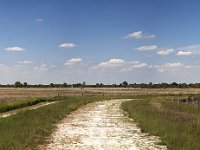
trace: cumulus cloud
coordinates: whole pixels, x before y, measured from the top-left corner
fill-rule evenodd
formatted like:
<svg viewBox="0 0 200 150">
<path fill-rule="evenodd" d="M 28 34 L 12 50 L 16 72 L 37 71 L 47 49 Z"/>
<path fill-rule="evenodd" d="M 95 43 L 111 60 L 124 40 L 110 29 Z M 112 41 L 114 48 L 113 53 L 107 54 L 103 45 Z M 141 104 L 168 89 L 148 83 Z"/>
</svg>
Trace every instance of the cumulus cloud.
<svg viewBox="0 0 200 150">
<path fill-rule="evenodd" d="M 141 64 L 137 64 L 133 65 L 134 68 L 138 68 L 139 69 L 144 68 L 148 66 L 148 64 L 144 63 L 139 63 Z"/>
<path fill-rule="evenodd" d="M 159 47 L 156 45 L 149 45 L 147 46 L 143 46 L 136 48 L 136 50 L 143 51 L 148 51 L 155 50 Z"/>
<path fill-rule="evenodd" d="M 148 68 L 149 66 L 147 63 L 136 61 L 132 62 L 126 62 L 126 66 L 125 64 L 121 69 L 120 72 L 129 72 L 135 70 Z"/>
<path fill-rule="evenodd" d="M 72 43 L 64 43 L 60 45 L 59 46 L 59 47 L 64 48 L 72 48 L 78 46 L 76 44 Z"/>
<path fill-rule="evenodd" d="M 20 47 L 8 47 L 4 49 L 7 51 L 11 51 L 16 52 L 25 51 L 25 49 Z"/>
<path fill-rule="evenodd" d="M 149 38 L 154 38 L 157 36 L 155 34 L 143 33 L 143 31 L 136 31 L 138 32 L 134 32 L 129 34 L 123 37 L 126 39 L 127 38 L 136 39 Z"/>
<path fill-rule="evenodd" d="M 18 61 L 19 64 L 32 64 L 34 62 L 29 60 L 25 60 L 23 61 Z"/>
<path fill-rule="evenodd" d="M 161 66 L 157 65 L 154 67 L 156 68 L 158 72 L 172 71 L 176 71 L 181 68 L 185 66 L 181 63 L 179 62 L 175 63 L 167 63 L 163 65 L 159 65 Z"/>
<path fill-rule="evenodd" d="M 200 45 L 198 44 L 194 44 L 196 45 L 189 45 L 182 47 L 178 48 L 178 50 L 187 50 L 191 51 L 200 50 Z"/>
<path fill-rule="evenodd" d="M 192 54 L 192 52 L 190 51 L 178 51 L 177 54 L 179 56 L 187 56 Z"/>
<path fill-rule="evenodd" d="M 41 72 L 49 70 L 48 69 L 46 64 L 41 64 L 41 65 L 34 67 L 34 70 Z"/>
<path fill-rule="evenodd" d="M 175 50 L 171 49 L 163 49 L 165 50 L 161 50 L 157 52 L 158 55 L 165 56 L 170 54 Z"/>
<path fill-rule="evenodd" d="M 126 62 L 122 59 L 118 59 L 115 58 L 111 59 L 110 60 L 106 62 L 102 62 L 97 66 L 100 67 L 117 67 L 122 65 Z"/>
<path fill-rule="evenodd" d="M 200 52 L 200 44 L 195 44 L 193 45 L 189 45 L 178 48 L 177 49 L 178 52 L 177 53 L 178 56 L 185 56 L 193 54 L 199 54 Z"/>
<path fill-rule="evenodd" d="M 76 64 L 81 62 L 83 60 L 80 58 L 71 58 L 70 60 L 66 61 L 64 65 L 67 66 Z"/>
</svg>

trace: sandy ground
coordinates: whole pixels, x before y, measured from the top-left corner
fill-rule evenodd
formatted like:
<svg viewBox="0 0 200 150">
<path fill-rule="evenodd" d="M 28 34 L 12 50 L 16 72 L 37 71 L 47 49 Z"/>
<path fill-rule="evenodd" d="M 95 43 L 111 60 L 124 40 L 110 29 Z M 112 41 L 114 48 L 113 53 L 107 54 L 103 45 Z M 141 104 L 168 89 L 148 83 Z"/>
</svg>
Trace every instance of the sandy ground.
<svg viewBox="0 0 200 150">
<path fill-rule="evenodd" d="M 164 150 L 168 149 L 164 146 L 158 145 L 159 139 L 158 137 L 148 135 L 140 132 L 140 130 L 134 122 L 134 121 L 128 118 L 121 109 L 120 107 L 123 100 L 110 100 L 112 101 L 107 101 L 92 103 L 85 106 L 72 113 L 65 118 L 61 123 L 57 125 L 57 129 L 49 138 L 48 143 L 50 144 L 43 146 L 39 147 L 39 149 L 58 150 L 111 150 Z"/>
</svg>

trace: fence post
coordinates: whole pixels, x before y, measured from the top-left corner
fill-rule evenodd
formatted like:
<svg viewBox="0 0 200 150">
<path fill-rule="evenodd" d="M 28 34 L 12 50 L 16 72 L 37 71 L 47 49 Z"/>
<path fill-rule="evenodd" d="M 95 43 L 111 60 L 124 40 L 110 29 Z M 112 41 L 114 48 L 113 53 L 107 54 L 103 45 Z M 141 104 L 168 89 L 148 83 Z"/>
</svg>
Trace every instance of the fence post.
<svg viewBox="0 0 200 150">
<path fill-rule="evenodd" d="M 194 101 L 194 97 L 192 97 L 192 104 L 194 105 L 195 104 Z"/>
<path fill-rule="evenodd" d="M 189 104 L 189 98 L 186 98 L 186 104 L 190 105 Z"/>
<path fill-rule="evenodd" d="M 200 100 L 198 98 L 198 109 L 200 112 Z"/>
</svg>

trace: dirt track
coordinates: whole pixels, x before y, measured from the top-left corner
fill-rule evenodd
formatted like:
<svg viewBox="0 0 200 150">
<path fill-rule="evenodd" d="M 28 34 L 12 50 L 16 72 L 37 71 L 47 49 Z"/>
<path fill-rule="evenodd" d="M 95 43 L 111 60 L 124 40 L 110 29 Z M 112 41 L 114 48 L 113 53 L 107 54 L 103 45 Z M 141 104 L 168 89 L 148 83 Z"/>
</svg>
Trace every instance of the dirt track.
<svg viewBox="0 0 200 150">
<path fill-rule="evenodd" d="M 136 125 L 133 120 L 129 119 L 120 108 L 121 102 L 125 100 L 110 100 L 112 101 L 107 101 L 92 103 L 85 106 L 72 113 L 64 119 L 61 123 L 57 125 L 57 130 L 53 133 L 49 139 L 49 144 L 45 146 L 42 146 L 42 149 L 55 150 L 69 149 L 72 150 L 89 150 L 93 149 L 116 150 L 125 150 L 129 149 L 134 150 L 163 150 L 168 149 L 164 146 L 158 145 L 159 140 L 158 137 L 152 136 L 148 136 L 147 134 L 141 133 L 139 128 Z"/>
</svg>

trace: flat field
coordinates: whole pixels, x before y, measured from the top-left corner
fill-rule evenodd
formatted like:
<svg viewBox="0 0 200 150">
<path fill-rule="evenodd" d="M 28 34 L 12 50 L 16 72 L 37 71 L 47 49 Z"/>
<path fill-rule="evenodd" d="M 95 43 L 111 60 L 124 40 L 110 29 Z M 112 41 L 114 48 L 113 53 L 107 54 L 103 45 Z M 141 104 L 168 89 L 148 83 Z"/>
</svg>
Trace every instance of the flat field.
<svg viewBox="0 0 200 150">
<path fill-rule="evenodd" d="M 160 89 L 138 88 L 83 88 L 85 89 L 77 88 L 0 88 L 0 102 L 2 101 L 13 100 L 17 100 L 26 99 L 32 97 L 46 97 L 63 96 L 79 95 L 79 96 L 83 94 L 84 95 L 135 95 L 154 94 L 199 94 L 200 92 L 200 88 L 169 88 L 163 89 L 165 88 Z"/>
</svg>

